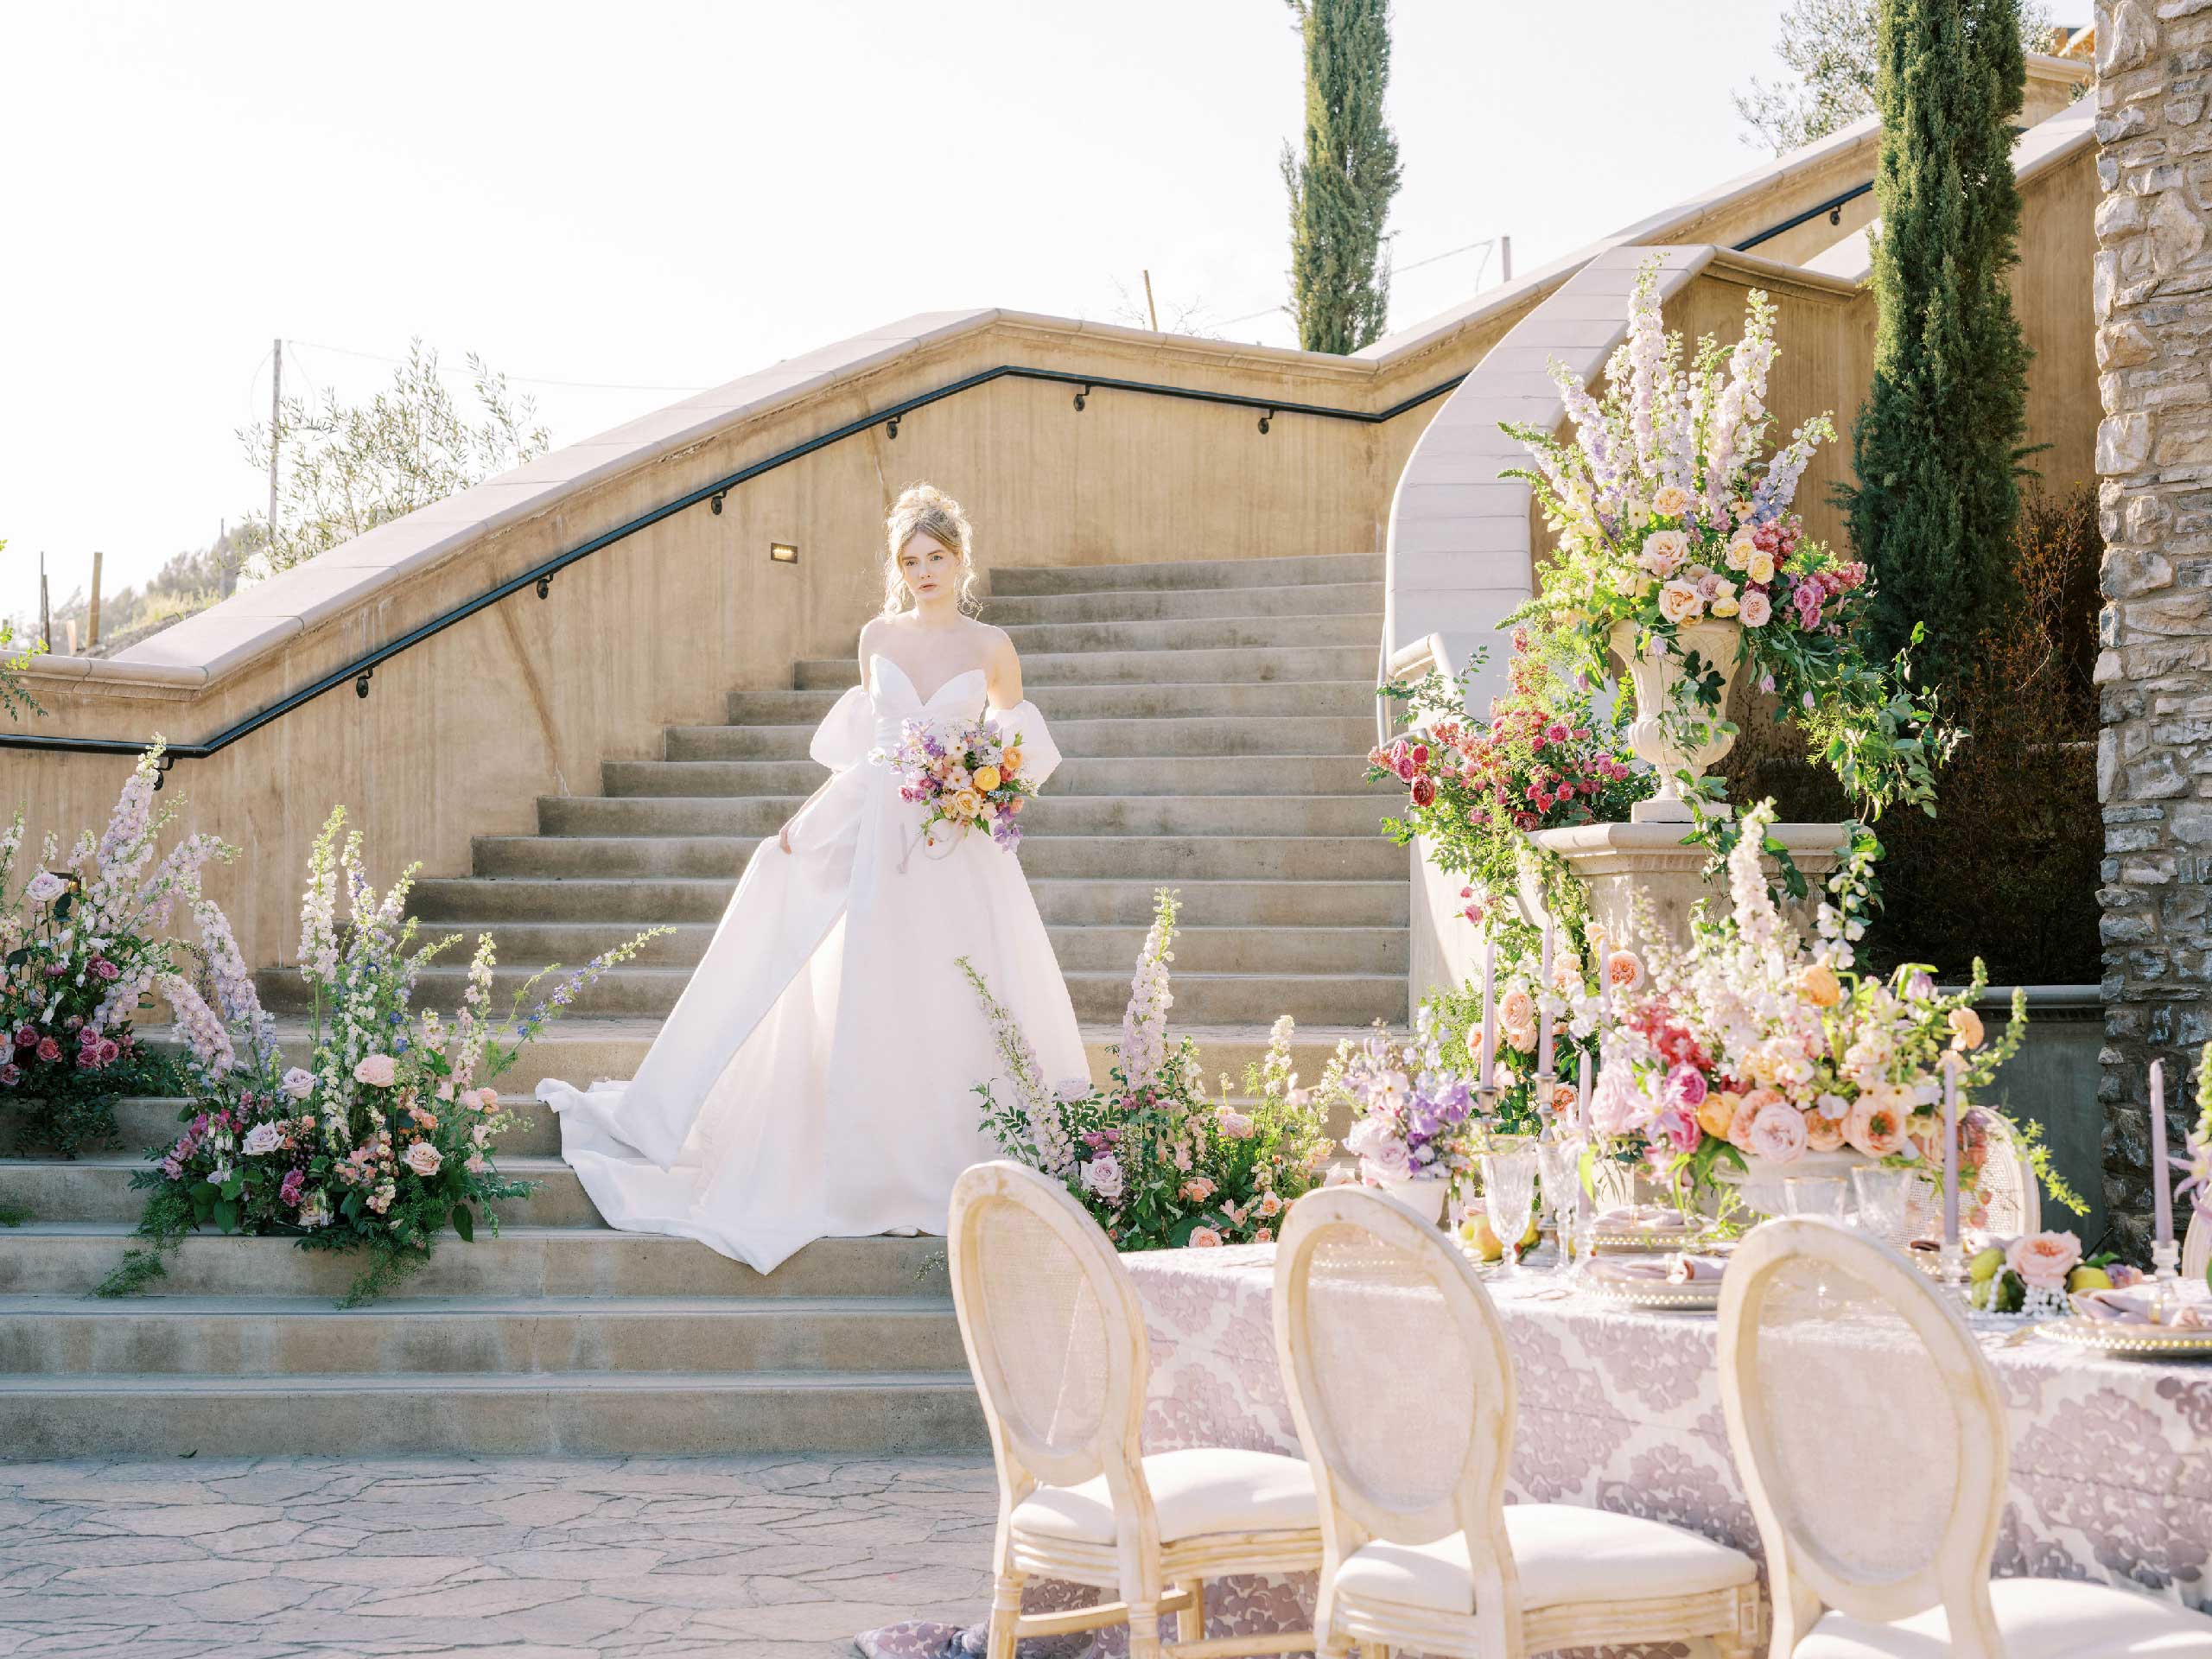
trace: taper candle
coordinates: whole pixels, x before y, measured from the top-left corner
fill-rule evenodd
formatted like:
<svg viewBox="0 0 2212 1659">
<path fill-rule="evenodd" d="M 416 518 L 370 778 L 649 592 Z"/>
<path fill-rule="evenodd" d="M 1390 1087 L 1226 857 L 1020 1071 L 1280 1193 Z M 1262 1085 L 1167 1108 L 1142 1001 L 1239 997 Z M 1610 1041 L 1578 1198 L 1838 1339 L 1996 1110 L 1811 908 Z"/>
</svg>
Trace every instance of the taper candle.
<svg viewBox="0 0 2212 1659">
<path fill-rule="evenodd" d="M 1957 1101 L 1957 1057 L 1947 1054 L 1944 1060 L 1945 1078 L 1943 1098 L 1942 1181 L 1943 1185 L 1943 1243 L 1947 1249 L 1957 1245 L 1959 1238 Z"/>
<path fill-rule="evenodd" d="M 1482 1045 L 1481 1068 L 1477 1085 L 1480 1089 L 1490 1088 L 1495 1071 L 1497 1055 L 1496 1046 L 1497 1027 L 1495 985 L 1495 942 L 1486 938 L 1484 949 L 1482 979 Z"/>
<path fill-rule="evenodd" d="M 2171 1245 L 2173 1239 L 2171 1191 L 2171 1172 L 2167 1147 L 2162 1059 L 2152 1061 L 2150 1069 L 2150 1112 L 2152 1184 L 2154 1208 L 2154 1243 L 2159 1245 Z"/>
<path fill-rule="evenodd" d="M 1548 912 L 1543 930 L 1541 972 L 1541 979 L 1538 997 L 1539 1038 L 1537 1071 L 1540 1075 L 1548 1077 L 1554 1074 L 1554 1046 L 1552 1014 L 1545 1007 L 1545 1001 L 1554 995 L 1554 927 Z"/>
</svg>

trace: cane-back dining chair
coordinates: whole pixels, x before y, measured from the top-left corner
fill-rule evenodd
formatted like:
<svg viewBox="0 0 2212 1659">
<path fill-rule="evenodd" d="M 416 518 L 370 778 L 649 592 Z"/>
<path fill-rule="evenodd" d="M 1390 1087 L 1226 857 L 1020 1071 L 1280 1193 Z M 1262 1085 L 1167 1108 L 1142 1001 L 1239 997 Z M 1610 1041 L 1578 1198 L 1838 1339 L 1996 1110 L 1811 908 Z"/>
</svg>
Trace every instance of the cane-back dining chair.
<svg viewBox="0 0 2212 1659">
<path fill-rule="evenodd" d="M 2183 1239 L 2180 1270 L 2183 1279 L 2193 1282 L 2205 1278 L 2209 1266 L 2212 1266 L 2212 1211 L 2193 1208 Z"/>
<path fill-rule="evenodd" d="M 1137 1294 L 1103 1231 L 1059 1184 L 1013 1162 L 988 1162 L 965 1170 L 953 1191 L 948 1232 L 951 1281 L 960 1327 L 992 1441 L 1000 1489 L 989 1659 L 1011 1659 L 1016 1640 L 1128 1623 L 1131 1659 L 1194 1659 L 1310 1649 L 1312 1630 L 1205 1639 L 1205 1582 L 1228 1574 L 1287 1574 L 1318 1569 L 1321 1551 L 1313 1476 L 1298 1458 L 1243 1449 L 1190 1449 L 1142 1455 L 1139 1436 L 1149 1368 L 1147 1337 Z M 1022 1614 L 1022 1586 L 1033 1575 L 1114 1591 L 1119 1601 L 1061 1612 Z M 1163 1637 L 1160 1620 L 1173 1613 L 1176 1634 Z"/>
<path fill-rule="evenodd" d="M 1749 1659 L 1758 1636 L 1761 1603 L 1753 1562 L 1739 1550 L 1659 1522 L 1594 1508 L 1503 1501 L 1517 1411 L 1513 1370 L 1500 1322 L 1472 1264 L 1441 1234 L 1395 1199 L 1354 1186 L 1310 1192 L 1292 1207 L 1278 1245 L 1274 1309 L 1278 1347 L 1292 1413 L 1319 1493 L 1324 1556 L 1315 1626 L 1333 1649 L 1357 1642 L 1370 1657 L 1399 1649 L 1484 1659 L 1513 1659 L 1559 1648 L 1709 1638 L 1725 1659 Z"/>
<path fill-rule="evenodd" d="M 1759 1226 L 1734 1253 L 1724 1280 L 1719 1319 L 1720 1386 L 1728 1433 L 1764 1545 L 1773 1606 L 1772 1659 L 2202 1659 L 2212 1655 L 2212 1620 L 2124 1587 L 2075 1580 L 1989 1578 L 2005 1498 L 2008 1459 L 2003 1402 L 1995 1374 L 1957 1306 L 1899 1252 L 1828 1221 L 1795 1217 Z"/>
</svg>

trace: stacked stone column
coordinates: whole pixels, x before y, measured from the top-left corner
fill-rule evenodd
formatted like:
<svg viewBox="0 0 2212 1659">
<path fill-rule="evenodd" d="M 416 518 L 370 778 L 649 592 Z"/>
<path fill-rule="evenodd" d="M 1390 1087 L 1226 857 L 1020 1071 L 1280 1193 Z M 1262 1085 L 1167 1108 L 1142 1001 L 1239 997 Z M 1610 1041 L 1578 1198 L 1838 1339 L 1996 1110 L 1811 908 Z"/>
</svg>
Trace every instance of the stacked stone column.
<svg viewBox="0 0 2212 1659">
<path fill-rule="evenodd" d="M 2140 1253 L 2149 1228 L 2147 1065 L 2156 1057 L 2167 1060 L 2169 1134 L 2177 1149 L 2197 1051 L 2212 1033 L 2212 249 L 2206 246 L 2212 225 L 2212 0 L 2099 0 L 2097 6 L 2099 202 L 2094 291 L 2103 419 L 2096 451 L 2104 553 L 2097 679 L 2102 700 L 2098 779 L 2106 836 L 2101 889 L 2106 1041 L 2101 1054 L 2105 1190 L 2120 1242 Z"/>
</svg>

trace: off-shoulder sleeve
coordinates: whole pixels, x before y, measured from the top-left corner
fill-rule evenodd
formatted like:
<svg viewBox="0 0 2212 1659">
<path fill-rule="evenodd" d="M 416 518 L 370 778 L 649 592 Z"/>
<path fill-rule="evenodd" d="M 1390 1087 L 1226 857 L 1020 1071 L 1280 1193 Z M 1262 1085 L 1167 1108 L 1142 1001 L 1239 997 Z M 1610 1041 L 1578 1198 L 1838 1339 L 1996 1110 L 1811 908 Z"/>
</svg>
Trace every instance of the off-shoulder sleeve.
<svg viewBox="0 0 2212 1659">
<path fill-rule="evenodd" d="M 1025 700 L 1009 710 L 989 710 L 986 717 L 1009 746 L 1018 744 L 1022 755 L 1020 775 L 1033 787 L 1040 788 L 1062 759 L 1044 718 L 1033 702 Z"/>
<path fill-rule="evenodd" d="M 816 762 L 833 771 L 842 771 L 861 762 L 873 746 L 874 728 L 872 709 L 864 687 L 857 686 L 847 690 L 817 728 L 810 743 L 809 753 Z"/>
</svg>

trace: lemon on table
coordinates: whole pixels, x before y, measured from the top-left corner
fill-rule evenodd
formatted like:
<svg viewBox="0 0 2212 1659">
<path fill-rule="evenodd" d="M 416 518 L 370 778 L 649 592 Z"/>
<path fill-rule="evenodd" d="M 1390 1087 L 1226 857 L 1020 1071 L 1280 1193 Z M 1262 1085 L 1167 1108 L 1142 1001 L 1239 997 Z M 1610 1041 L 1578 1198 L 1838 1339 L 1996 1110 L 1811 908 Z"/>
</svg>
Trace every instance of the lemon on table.
<svg viewBox="0 0 2212 1659">
<path fill-rule="evenodd" d="M 1484 1262 L 1497 1262 L 1503 1256 L 1503 1248 L 1485 1216 L 1478 1213 L 1469 1217 L 1460 1226 L 1459 1234 L 1462 1242 L 1471 1246 Z M 1522 1252 L 1533 1248 L 1541 1241 L 1540 1224 L 1533 1218 L 1521 1245 Z"/>
<path fill-rule="evenodd" d="M 1968 1265 L 1969 1280 L 1979 1282 L 1986 1281 L 1993 1277 L 2005 1264 L 2004 1250 L 1992 1245 L 1974 1255 Z"/>
<path fill-rule="evenodd" d="M 2069 1292 L 2080 1292 L 2113 1288 L 2113 1282 L 2108 1274 L 2101 1268 L 2084 1265 L 2075 1268 L 2069 1275 L 2066 1286 Z"/>
</svg>

